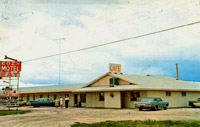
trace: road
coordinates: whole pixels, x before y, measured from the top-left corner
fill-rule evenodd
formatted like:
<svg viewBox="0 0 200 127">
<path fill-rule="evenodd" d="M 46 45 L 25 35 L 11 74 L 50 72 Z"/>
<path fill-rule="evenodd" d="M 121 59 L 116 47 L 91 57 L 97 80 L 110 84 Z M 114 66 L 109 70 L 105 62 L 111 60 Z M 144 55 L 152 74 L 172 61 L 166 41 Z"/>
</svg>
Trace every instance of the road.
<svg viewBox="0 0 200 127">
<path fill-rule="evenodd" d="M 83 108 L 72 108 L 64 109 L 66 108 L 44 107 L 34 108 L 30 107 L 21 107 L 20 110 L 32 110 L 32 113 L 14 115 L 0 116 L 0 126 L 5 127 L 42 127 L 46 126 L 51 127 L 67 127 L 76 122 L 81 122 L 90 123 L 103 121 L 110 120 L 116 121 L 119 120 L 149 120 L 147 119 L 156 120 L 200 120 L 200 108 L 184 108 L 172 109 L 153 111 L 146 110 L 142 111 L 138 111 L 138 109 L 105 109 Z M 3 108 L 1 107 L 0 107 L 1 110 Z"/>
</svg>

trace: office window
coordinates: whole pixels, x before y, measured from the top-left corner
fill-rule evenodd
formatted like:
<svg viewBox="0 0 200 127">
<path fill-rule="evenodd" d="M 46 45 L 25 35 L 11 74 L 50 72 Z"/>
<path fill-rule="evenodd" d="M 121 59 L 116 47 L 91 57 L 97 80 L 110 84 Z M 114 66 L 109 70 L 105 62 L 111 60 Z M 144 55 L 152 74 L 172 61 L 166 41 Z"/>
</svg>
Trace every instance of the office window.
<svg viewBox="0 0 200 127">
<path fill-rule="evenodd" d="M 110 78 L 110 85 L 119 85 L 119 81 L 118 80 L 120 79 L 116 78 Z"/>
<path fill-rule="evenodd" d="M 100 92 L 99 95 L 99 99 L 100 101 L 104 101 L 104 92 Z"/>
<path fill-rule="evenodd" d="M 137 98 L 141 97 L 140 96 L 140 92 L 138 91 L 131 91 L 131 101 L 137 101 Z"/>
<path fill-rule="evenodd" d="M 43 98 L 43 95 L 40 95 L 40 98 Z"/>
<path fill-rule="evenodd" d="M 30 97 L 29 99 L 29 95 L 27 95 L 27 101 L 29 101 Z"/>
<path fill-rule="evenodd" d="M 186 92 L 183 91 L 182 94 L 182 96 L 186 96 Z"/>
<path fill-rule="evenodd" d="M 80 94 L 80 98 L 81 102 L 85 103 L 86 101 L 86 94 Z"/>
<path fill-rule="evenodd" d="M 171 91 L 166 91 L 166 96 L 171 96 Z"/>
</svg>

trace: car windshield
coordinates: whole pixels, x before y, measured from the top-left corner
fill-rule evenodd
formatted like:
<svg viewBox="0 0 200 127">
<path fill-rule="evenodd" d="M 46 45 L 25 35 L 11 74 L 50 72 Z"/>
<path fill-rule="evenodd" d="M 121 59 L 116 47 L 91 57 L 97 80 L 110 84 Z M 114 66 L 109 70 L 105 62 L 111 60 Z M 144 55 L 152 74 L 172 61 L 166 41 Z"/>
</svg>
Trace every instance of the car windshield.
<svg viewBox="0 0 200 127">
<path fill-rule="evenodd" d="M 140 101 L 143 102 L 150 102 L 154 101 L 154 98 L 144 98 Z"/>
<path fill-rule="evenodd" d="M 44 100 L 40 98 L 35 101 L 40 101 Z"/>
</svg>

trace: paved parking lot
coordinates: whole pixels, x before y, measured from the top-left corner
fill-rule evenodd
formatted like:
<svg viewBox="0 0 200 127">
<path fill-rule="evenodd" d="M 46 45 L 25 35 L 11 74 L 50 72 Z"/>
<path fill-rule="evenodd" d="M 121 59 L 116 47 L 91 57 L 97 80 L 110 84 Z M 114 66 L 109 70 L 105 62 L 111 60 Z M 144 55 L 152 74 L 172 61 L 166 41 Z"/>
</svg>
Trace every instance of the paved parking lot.
<svg viewBox="0 0 200 127">
<path fill-rule="evenodd" d="M 64 127 L 69 126 L 74 123 L 77 122 L 83 122 L 90 123 L 103 121 L 110 120 L 146 120 L 150 119 L 155 120 L 200 120 L 200 108 L 186 108 L 170 109 L 166 110 L 150 111 L 149 110 L 139 111 L 136 109 L 104 109 L 82 108 L 72 108 L 64 109 L 66 108 L 44 107 L 37 108 L 27 107 L 22 107 L 19 109 L 24 110 L 32 110 L 32 112 L 27 114 L 10 115 L 4 116 L 0 116 L 0 126 L 9 127 L 42 127 L 46 126 L 53 127 Z M 1 110 L 3 108 L 1 107 L 0 107 Z"/>
</svg>

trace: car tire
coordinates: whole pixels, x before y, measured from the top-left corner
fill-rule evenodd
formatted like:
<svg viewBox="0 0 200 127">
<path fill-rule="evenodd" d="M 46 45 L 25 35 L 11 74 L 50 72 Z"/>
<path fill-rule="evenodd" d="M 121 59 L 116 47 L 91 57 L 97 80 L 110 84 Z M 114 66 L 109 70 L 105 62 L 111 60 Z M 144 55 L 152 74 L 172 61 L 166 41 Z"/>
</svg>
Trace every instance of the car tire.
<svg viewBox="0 0 200 127">
<path fill-rule="evenodd" d="M 154 111 L 157 109 L 154 107 L 152 107 L 151 110 Z"/>
<path fill-rule="evenodd" d="M 195 108 L 195 105 L 193 104 L 190 106 L 193 108 Z"/>
<path fill-rule="evenodd" d="M 140 107 L 139 110 L 140 111 L 142 111 L 144 109 Z"/>
<path fill-rule="evenodd" d="M 164 106 L 164 110 L 167 110 L 167 105 L 165 108 Z"/>
</svg>

